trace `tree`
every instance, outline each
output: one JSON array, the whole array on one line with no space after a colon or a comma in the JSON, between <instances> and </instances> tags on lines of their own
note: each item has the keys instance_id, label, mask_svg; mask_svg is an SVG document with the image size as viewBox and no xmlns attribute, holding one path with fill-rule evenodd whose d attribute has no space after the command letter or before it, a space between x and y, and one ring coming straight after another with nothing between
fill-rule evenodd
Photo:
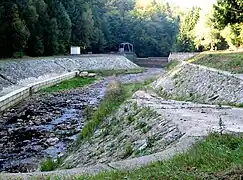
<instances>
[{"instance_id":1,"label":"tree","mask_svg":"<svg viewBox=\"0 0 243 180\"><path fill-rule=\"evenodd\" d=\"M227 43L226 43L221 35L221 31L218 29L214 27L214 12L213 8L211 9L209 9L208 12L205 13L203 10L201 13L200 18L195 28L195 33L196 37L194 41L197 48L197 49L206 50L221 50L227 48Z\"/></svg>"},{"instance_id":2,"label":"tree","mask_svg":"<svg viewBox=\"0 0 243 180\"><path fill-rule=\"evenodd\" d=\"M216 26L221 29L222 29L229 24L243 23L243 1L241 0L218 0L217 4L215 5L214 6L214 16L217 18L214 18L218 20L214 21L217 23Z\"/></svg>"},{"instance_id":3,"label":"tree","mask_svg":"<svg viewBox=\"0 0 243 180\"><path fill-rule=\"evenodd\" d=\"M49 24L48 38L47 37L45 51L45 55L53 55L58 54L59 50L58 37L58 26L56 18L52 18Z\"/></svg>"},{"instance_id":4,"label":"tree","mask_svg":"<svg viewBox=\"0 0 243 180\"><path fill-rule=\"evenodd\" d=\"M221 34L225 39L230 47L232 48L236 48L242 45L243 45L243 39L242 35L243 27L243 1L241 0L233 0L235 1L227 0L219 0L217 4L215 5L214 6L214 14L215 18L214 21L215 25L214 26L219 29L222 30Z\"/></svg>"},{"instance_id":5,"label":"tree","mask_svg":"<svg viewBox=\"0 0 243 180\"><path fill-rule=\"evenodd\" d=\"M134 44L136 51L139 56L164 56L169 54L176 39L177 34L179 30L178 9L165 2L158 3L156 0L151 0L147 6L140 6L136 4L137 0L93 0L91 1L85 0L4 0L0 2L0 19L1 25L0 29L1 51L1 56L11 56L16 52L20 52L32 56L43 56L67 53L70 45L80 46L83 52L92 51L95 53L100 53L113 51L117 51L117 45L122 42L130 42ZM183 33L180 37L186 39Z\"/></svg>"},{"instance_id":6,"label":"tree","mask_svg":"<svg viewBox=\"0 0 243 180\"><path fill-rule=\"evenodd\" d=\"M25 24L25 22L20 19L18 10L17 5L14 4L12 8L12 18L13 36L13 52L16 53L22 53L24 50L26 46L28 38L29 38L30 34Z\"/></svg>"},{"instance_id":7,"label":"tree","mask_svg":"<svg viewBox=\"0 0 243 180\"><path fill-rule=\"evenodd\" d=\"M58 45L59 45L58 49L58 53L66 53L70 45L71 31L71 26L72 26L70 18L63 5L59 0L49 0L48 3L49 14L50 18L55 18L57 22L58 30Z\"/></svg>"},{"instance_id":8,"label":"tree","mask_svg":"<svg viewBox=\"0 0 243 180\"><path fill-rule=\"evenodd\" d=\"M177 51L181 51L186 52L195 51L196 49L196 47L194 43L195 35L195 27L198 21L200 16L199 17L200 9L195 7L186 12L183 12L180 16L180 30L178 35L177 36L176 42L174 46L174 50Z\"/></svg>"}]
</instances>

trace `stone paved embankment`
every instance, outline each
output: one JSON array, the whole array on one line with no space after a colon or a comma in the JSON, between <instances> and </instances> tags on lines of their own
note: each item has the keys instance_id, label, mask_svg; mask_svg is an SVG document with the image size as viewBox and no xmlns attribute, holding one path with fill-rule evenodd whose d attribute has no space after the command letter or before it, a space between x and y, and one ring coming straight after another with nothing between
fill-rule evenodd
<instances>
[{"instance_id":1,"label":"stone paved embankment","mask_svg":"<svg viewBox=\"0 0 243 180\"><path fill-rule=\"evenodd\" d=\"M21 60L5 60L0 61L0 96L8 93L19 88L27 85L34 82L41 81L45 80L49 78L73 71L96 70L125 69L135 69L139 67L127 59L123 56L117 55L110 55L91 55L63 57L54 57L40 58Z\"/></svg>"},{"instance_id":2,"label":"stone paved embankment","mask_svg":"<svg viewBox=\"0 0 243 180\"><path fill-rule=\"evenodd\" d=\"M161 76L157 81L153 83L153 87L159 92L168 98L185 100L211 104L243 104L243 79L239 76L226 72L206 67L185 62L180 62L182 63L168 73Z\"/></svg>"}]
</instances>

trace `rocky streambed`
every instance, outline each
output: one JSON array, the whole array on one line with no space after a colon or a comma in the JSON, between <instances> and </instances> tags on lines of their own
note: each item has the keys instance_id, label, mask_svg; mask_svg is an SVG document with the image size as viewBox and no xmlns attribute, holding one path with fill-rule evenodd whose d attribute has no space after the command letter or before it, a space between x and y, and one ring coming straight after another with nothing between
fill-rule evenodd
<instances>
[{"instance_id":1,"label":"rocky streambed","mask_svg":"<svg viewBox=\"0 0 243 180\"><path fill-rule=\"evenodd\" d=\"M0 171L5 172L26 172L35 171L38 167L41 159L48 157L55 157L62 156L70 145L76 140L77 134L81 131L85 124L85 110L87 107L91 107L95 108L103 98L110 80L116 79L122 83L131 83L140 82L156 76L162 73L162 69L151 68L142 73L121 75L116 77L107 77L100 81L85 88L76 89L58 93L44 94L37 94L25 100L18 105L0 114Z\"/></svg>"}]
</instances>

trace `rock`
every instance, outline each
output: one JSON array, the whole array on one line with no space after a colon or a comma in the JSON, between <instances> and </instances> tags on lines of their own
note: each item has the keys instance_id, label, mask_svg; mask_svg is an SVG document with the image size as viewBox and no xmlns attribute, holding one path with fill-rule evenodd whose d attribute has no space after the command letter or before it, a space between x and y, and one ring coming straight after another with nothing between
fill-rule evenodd
<instances>
[{"instance_id":1,"label":"rock","mask_svg":"<svg viewBox=\"0 0 243 180\"><path fill-rule=\"evenodd\" d=\"M72 100L67 100L66 103L68 104L72 102Z\"/></svg>"},{"instance_id":2,"label":"rock","mask_svg":"<svg viewBox=\"0 0 243 180\"><path fill-rule=\"evenodd\" d=\"M53 134L52 132L49 136L52 138L56 137L55 136L54 132Z\"/></svg>"},{"instance_id":3,"label":"rock","mask_svg":"<svg viewBox=\"0 0 243 180\"><path fill-rule=\"evenodd\" d=\"M79 76L82 77L86 77L90 74L87 72L80 72Z\"/></svg>"},{"instance_id":4,"label":"rock","mask_svg":"<svg viewBox=\"0 0 243 180\"><path fill-rule=\"evenodd\" d=\"M140 140L135 142L136 146L137 146L139 151L141 151L145 149L146 149L147 145L147 142L145 138L144 140Z\"/></svg>"},{"instance_id":5,"label":"rock","mask_svg":"<svg viewBox=\"0 0 243 180\"><path fill-rule=\"evenodd\" d=\"M98 76L94 73L90 73L89 72L88 77L95 77Z\"/></svg>"},{"instance_id":6,"label":"rock","mask_svg":"<svg viewBox=\"0 0 243 180\"><path fill-rule=\"evenodd\" d=\"M40 151L44 150L43 149L43 147L39 145L37 145L32 148L32 149L37 152Z\"/></svg>"},{"instance_id":7,"label":"rock","mask_svg":"<svg viewBox=\"0 0 243 180\"><path fill-rule=\"evenodd\" d=\"M23 121L23 119L19 119L16 121L22 123Z\"/></svg>"},{"instance_id":8,"label":"rock","mask_svg":"<svg viewBox=\"0 0 243 180\"><path fill-rule=\"evenodd\" d=\"M49 140L48 138L46 142L50 145L52 146L58 143L59 139L60 138L49 138Z\"/></svg>"}]
</instances>

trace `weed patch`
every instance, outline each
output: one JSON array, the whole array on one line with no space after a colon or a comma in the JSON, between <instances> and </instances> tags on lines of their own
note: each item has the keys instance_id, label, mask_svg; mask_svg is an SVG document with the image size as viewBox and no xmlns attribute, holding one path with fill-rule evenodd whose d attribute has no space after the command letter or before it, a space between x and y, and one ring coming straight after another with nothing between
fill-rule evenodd
<instances>
[{"instance_id":1,"label":"weed patch","mask_svg":"<svg viewBox=\"0 0 243 180\"><path fill-rule=\"evenodd\" d=\"M52 158L48 158L42 162L41 165L40 170L43 172L48 171L52 171L56 169L61 163L61 159L59 158L55 159L57 160L50 159Z\"/></svg>"},{"instance_id":2,"label":"weed patch","mask_svg":"<svg viewBox=\"0 0 243 180\"><path fill-rule=\"evenodd\" d=\"M45 88L40 90L41 93L48 93L61 91L71 89L73 89L85 86L85 85L92 84L96 79L97 78L89 77L84 78L82 77L76 77L74 78L73 78L69 80L62 81L62 82L50 87Z\"/></svg>"},{"instance_id":3,"label":"weed patch","mask_svg":"<svg viewBox=\"0 0 243 180\"><path fill-rule=\"evenodd\" d=\"M129 143L127 143L125 147L124 159L132 155L133 154L133 150L131 144Z\"/></svg>"}]
</instances>

